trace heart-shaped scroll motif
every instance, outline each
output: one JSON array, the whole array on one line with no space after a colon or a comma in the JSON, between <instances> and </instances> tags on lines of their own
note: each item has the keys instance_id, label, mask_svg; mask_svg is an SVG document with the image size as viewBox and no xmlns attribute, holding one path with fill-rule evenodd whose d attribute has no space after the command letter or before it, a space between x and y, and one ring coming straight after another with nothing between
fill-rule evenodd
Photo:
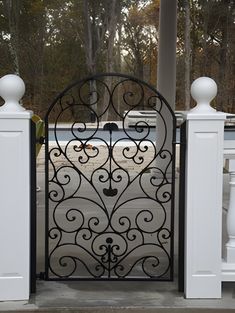
<instances>
[{"instance_id":1,"label":"heart-shaped scroll motif","mask_svg":"<svg viewBox=\"0 0 235 313\"><path fill-rule=\"evenodd\" d=\"M86 181L92 184L98 184L103 187L101 196L114 197L128 187L140 174L157 168L157 159L161 164L161 170L164 177L164 172L171 162L169 157L162 156L163 148L158 146L159 152L153 141L149 137L149 130L143 129L140 125L136 129L126 130L124 129L118 130L118 138L113 140L113 131L109 129L97 131L97 129L89 130L89 135L84 131L75 135L75 129L76 123L74 123L71 129L70 140L64 144L58 141L50 150L50 163L51 167L57 167L72 165L83 177ZM167 155L171 155L170 150Z\"/></svg>"}]
</instances>

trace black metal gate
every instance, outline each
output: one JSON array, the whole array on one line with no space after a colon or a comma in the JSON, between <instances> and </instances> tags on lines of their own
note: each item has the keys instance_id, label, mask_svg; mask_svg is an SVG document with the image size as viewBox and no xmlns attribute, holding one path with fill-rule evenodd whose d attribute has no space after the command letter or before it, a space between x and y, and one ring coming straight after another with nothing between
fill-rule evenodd
<instances>
[{"instance_id":1,"label":"black metal gate","mask_svg":"<svg viewBox=\"0 0 235 313\"><path fill-rule=\"evenodd\" d=\"M173 276L173 263L174 247L173 243L174 213L175 149L176 124L175 115L166 101L155 89L146 83L130 76L119 74L100 74L74 83L65 89L55 100L50 107L45 118L46 128L45 151L46 164L45 168L46 208L46 256L45 260L46 278L54 280L63 279L86 280L90 279L103 280L108 279L171 280Z\"/></svg>"}]
</instances>

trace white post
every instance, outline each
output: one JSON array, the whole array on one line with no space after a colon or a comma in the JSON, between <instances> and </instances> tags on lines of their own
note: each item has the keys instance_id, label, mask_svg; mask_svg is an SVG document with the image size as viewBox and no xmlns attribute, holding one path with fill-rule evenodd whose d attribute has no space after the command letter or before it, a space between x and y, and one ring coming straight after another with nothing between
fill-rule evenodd
<instances>
[{"instance_id":1,"label":"white post","mask_svg":"<svg viewBox=\"0 0 235 313\"><path fill-rule=\"evenodd\" d=\"M190 111L186 116L187 122L187 139L186 162L186 207L185 230L185 294L186 298L221 298L221 251L222 223L222 184L223 162L224 121L226 118L226 114L220 112L216 112L210 105L210 101L216 96L217 90L216 83L211 79L207 77L201 77L193 82L191 89L191 95L197 101L197 106Z\"/></svg>"},{"instance_id":2,"label":"white post","mask_svg":"<svg viewBox=\"0 0 235 313\"><path fill-rule=\"evenodd\" d=\"M1 149L0 158L0 248L1 252L0 263L0 301L13 300L25 300L29 299L30 267L30 120L33 113L25 110L19 103L25 91L25 86L23 80L19 77L15 75L6 75L0 79L0 96L5 100L5 104L0 107L0 145Z\"/></svg>"}]
</instances>

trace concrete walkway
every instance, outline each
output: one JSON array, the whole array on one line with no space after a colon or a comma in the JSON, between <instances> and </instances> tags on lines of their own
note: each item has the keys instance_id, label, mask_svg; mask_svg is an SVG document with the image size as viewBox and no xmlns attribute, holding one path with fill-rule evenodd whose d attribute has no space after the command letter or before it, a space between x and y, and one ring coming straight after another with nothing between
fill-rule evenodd
<instances>
[{"instance_id":1,"label":"concrete walkway","mask_svg":"<svg viewBox=\"0 0 235 313\"><path fill-rule=\"evenodd\" d=\"M224 312L223 309L229 309L235 312L235 293L234 284L225 284L223 290L223 298L216 300L189 300L184 299L183 295L177 291L176 283L142 282L74 282L67 283L61 282L47 282L39 281L37 285L37 293L31 297L29 302L20 301L18 302L8 302L0 303L0 311L16 311L31 312L37 310L41 312L53 311L60 312L68 311L71 312L121 312L125 311L130 312L201 312L211 312L212 309L218 312Z\"/></svg>"}]
</instances>

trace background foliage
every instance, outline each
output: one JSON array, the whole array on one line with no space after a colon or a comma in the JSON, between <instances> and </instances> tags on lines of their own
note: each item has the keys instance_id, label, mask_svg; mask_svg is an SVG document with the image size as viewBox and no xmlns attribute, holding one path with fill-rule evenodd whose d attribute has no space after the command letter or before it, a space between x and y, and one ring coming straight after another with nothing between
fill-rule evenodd
<instances>
[{"instance_id":1,"label":"background foliage","mask_svg":"<svg viewBox=\"0 0 235 313\"><path fill-rule=\"evenodd\" d=\"M56 0L1 0L0 5L0 76L10 73L17 73L25 80L27 92L24 101L24 105L39 115L43 116L54 97L72 81L83 78L90 74L101 72L119 72L131 74L156 86L159 12L159 0ZM210 76L218 82L219 92L215 105L217 109L235 113L235 0L178 0L177 79L177 90L176 109L187 109L191 106L188 87L192 80L200 76Z\"/></svg>"}]
</instances>

